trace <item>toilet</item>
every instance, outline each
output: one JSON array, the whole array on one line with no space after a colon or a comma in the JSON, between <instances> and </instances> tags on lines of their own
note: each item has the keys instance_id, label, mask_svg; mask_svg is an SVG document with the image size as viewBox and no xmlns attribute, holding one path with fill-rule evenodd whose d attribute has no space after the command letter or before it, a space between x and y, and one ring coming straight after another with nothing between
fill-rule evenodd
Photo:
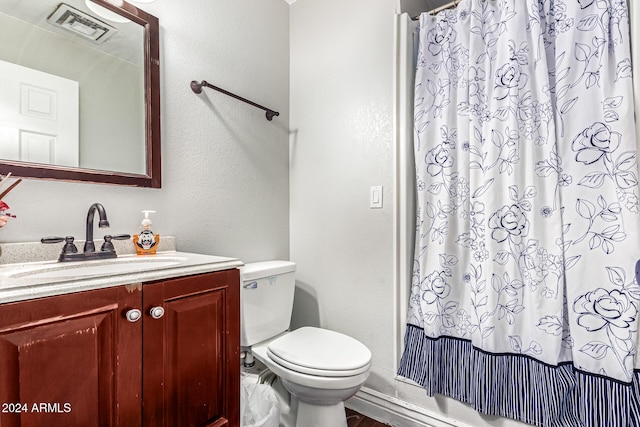
<instances>
[{"instance_id":1,"label":"toilet","mask_svg":"<svg viewBox=\"0 0 640 427\"><path fill-rule=\"evenodd\" d=\"M242 285L241 294L241 345L247 353L246 359L255 357L277 376L291 396L291 408L298 408L290 427L347 427L344 401L355 395L368 377L372 361L371 352L366 346L353 338L338 332L314 327L304 327L288 332L292 312L295 283L295 263L287 261L267 261L247 264L240 268ZM281 425L287 425L288 421L281 420Z\"/></svg>"}]
</instances>

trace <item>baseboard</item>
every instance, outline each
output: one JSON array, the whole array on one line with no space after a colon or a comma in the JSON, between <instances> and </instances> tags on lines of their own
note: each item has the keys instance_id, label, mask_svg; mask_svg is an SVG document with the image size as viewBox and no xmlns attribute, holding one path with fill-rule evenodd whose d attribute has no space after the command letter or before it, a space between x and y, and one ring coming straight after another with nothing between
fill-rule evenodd
<instances>
[{"instance_id":1,"label":"baseboard","mask_svg":"<svg viewBox=\"0 0 640 427\"><path fill-rule=\"evenodd\" d=\"M365 387L364 387L353 397L345 402L345 406L376 420L390 425L396 427L468 427L467 425L412 404Z\"/></svg>"}]
</instances>

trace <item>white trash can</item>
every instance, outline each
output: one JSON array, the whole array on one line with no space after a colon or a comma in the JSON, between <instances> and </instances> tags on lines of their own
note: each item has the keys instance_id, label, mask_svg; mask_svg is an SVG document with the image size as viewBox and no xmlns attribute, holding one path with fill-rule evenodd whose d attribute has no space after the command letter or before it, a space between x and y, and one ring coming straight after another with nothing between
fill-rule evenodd
<instances>
[{"instance_id":1,"label":"white trash can","mask_svg":"<svg viewBox=\"0 0 640 427\"><path fill-rule=\"evenodd\" d=\"M279 427L279 420L280 416L279 409L279 403L274 390L269 385L263 384L248 384L243 381L241 385L241 427Z\"/></svg>"}]
</instances>

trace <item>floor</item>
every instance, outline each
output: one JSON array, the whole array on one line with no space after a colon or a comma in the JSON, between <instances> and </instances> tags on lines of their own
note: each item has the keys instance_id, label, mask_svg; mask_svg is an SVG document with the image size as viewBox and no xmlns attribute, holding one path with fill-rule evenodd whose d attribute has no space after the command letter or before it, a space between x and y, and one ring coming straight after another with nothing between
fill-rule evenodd
<instances>
[{"instance_id":1,"label":"floor","mask_svg":"<svg viewBox=\"0 0 640 427\"><path fill-rule=\"evenodd\" d=\"M382 423L369 418L354 411L347 408L346 410L347 418L347 423L348 427L387 427L388 425Z\"/></svg>"}]
</instances>

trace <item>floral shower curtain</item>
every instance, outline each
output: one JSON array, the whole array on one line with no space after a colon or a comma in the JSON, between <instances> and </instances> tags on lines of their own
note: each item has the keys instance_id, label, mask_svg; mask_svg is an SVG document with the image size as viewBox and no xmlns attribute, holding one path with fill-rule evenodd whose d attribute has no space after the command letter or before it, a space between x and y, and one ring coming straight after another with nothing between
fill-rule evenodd
<instances>
[{"instance_id":1,"label":"floral shower curtain","mask_svg":"<svg viewBox=\"0 0 640 427\"><path fill-rule=\"evenodd\" d=\"M640 255L640 223L627 2L623 0L462 0L457 8L434 15L422 14L415 94L415 152L417 191L417 224L413 278L404 348L399 374L423 385L429 395L442 394L469 403L482 413L510 417L539 426L640 426L640 363L637 354L640 289L633 270Z\"/></svg>"}]
</instances>

